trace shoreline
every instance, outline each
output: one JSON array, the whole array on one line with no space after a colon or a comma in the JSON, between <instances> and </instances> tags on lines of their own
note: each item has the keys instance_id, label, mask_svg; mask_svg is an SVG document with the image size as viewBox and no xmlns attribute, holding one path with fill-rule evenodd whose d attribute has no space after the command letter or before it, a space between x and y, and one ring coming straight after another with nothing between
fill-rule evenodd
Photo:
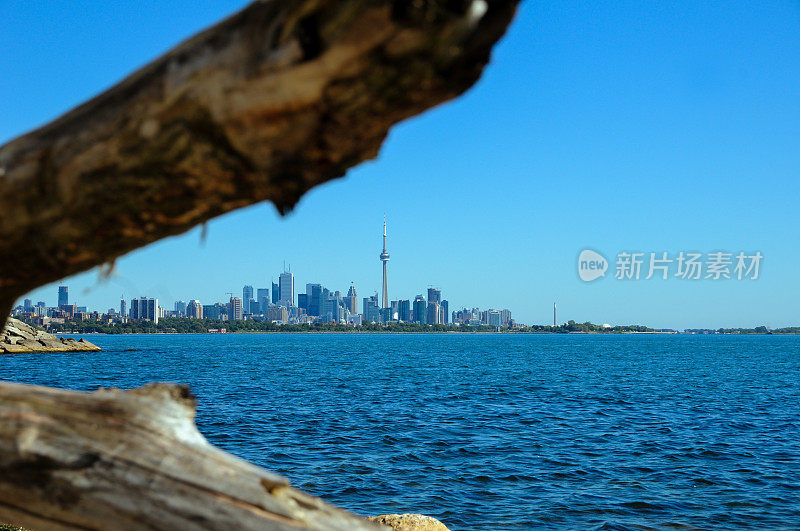
<instances>
[{"instance_id":1,"label":"shoreline","mask_svg":"<svg viewBox=\"0 0 800 531\"><path fill-rule=\"evenodd\" d=\"M567 332L552 332L476 331L472 332L460 331L350 331L325 330L311 331L307 330L299 331L288 331L237 331L221 333L217 332L134 332L128 333L124 332L116 333L94 332L53 332L54 335L76 336L81 335L104 336L116 336L203 335L215 336L236 335L324 334L348 334L365 335L398 334L419 335L425 334L440 335L448 334L465 335L592 335L598 336L615 335L653 335L676 336L785 336L800 335L796 332L776 333L716 333L710 334L675 332L662 332L658 331L646 332L627 331L623 332L585 332L581 331Z\"/></svg>"}]
</instances>

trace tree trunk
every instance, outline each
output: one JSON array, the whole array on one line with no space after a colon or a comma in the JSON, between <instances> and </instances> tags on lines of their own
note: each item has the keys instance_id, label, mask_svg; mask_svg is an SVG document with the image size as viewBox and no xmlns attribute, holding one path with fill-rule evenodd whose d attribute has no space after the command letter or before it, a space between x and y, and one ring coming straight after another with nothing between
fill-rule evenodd
<instances>
[{"instance_id":1,"label":"tree trunk","mask_svg":"<svg viewBox=\"0 0 800 531\"><path fill-rule=\"evenodd\" d=\"M344 530L381 529L377 526L290 487L285 479L210 446L194 426L195 403L185 386L154 384L128 391L108 390L84 393L2 382L0 386L0 520L39 529L108 529L123 530L146 529L181 530L205 529L240 530L337 529Z\"/></svg>"}]
</instances>

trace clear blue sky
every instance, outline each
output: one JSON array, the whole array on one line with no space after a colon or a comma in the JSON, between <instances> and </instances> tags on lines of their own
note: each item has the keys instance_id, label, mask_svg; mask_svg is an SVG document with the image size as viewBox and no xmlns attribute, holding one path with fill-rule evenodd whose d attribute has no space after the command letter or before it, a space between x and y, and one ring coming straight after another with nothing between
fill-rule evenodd
<instances>
[{"instance_id":1,"label":"clear blue sky","mask_svg":"<svg viewBox=\"0 0 800 531\"><path fill-rule=\"evenodd\" d=\"M208 223L208 240L201 245L199 229L155 244L118 260L115 278L102 282L95 271L66 279L73 301L99 309L117 307L120 294L158 296L168 308L175 299L226 300L228 291L240 294L243 283L264 287L290 262L299 287L313 281L344 292L353 280L361 297L380 288L380 237L383 212L389 216L390 298L412 298L430 285L439 286L452 306L507 307L518 320L550 323L553 300L559 303L559 320L646 324L657 327L800 326L798 221L800 162L800 8L799 2L524 2L523 6L480 82L463 97L395 127L377 159L352 170L347 177L312 190L289 217L281 218L270 203L243 209ZM245 4L201 0L162 2L24 2L13 0L0 4L0 38L0 142L46 122L102 90L187 37ZM614 280L612 275L587 285L577 277L576 258L584 247L595 248L613 260L618 251L761 251L765 258L757 281ZM56 304L56 284L34 291L29 297Z\"/></svg>"}]
</instances>

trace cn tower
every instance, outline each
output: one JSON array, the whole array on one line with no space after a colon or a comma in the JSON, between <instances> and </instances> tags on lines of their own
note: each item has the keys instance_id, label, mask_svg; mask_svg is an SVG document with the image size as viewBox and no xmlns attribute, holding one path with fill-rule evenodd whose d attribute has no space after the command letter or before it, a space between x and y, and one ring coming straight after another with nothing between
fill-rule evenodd
<instances>
[{"instance_id":1,"label":"cn tower","mask_svg":"<svg viewBox=\"0 0 800 531\"><path fill-rule=\"evenodd\" d=\"M380 260L383 265L383 273L382 296L382 304L381 308L389 308L388 286L387 277L387 263L389 260L389 254L386 248L386 240L387 236L386 229L386 221L384 216L383 245L383 249L380 255Z\"/></svg>"}]
</instances>

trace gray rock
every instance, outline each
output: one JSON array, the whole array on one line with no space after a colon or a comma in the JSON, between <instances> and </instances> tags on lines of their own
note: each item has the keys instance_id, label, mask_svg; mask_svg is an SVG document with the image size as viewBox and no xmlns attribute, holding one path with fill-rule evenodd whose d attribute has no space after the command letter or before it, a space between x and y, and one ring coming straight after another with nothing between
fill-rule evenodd
<instances>
[{"instance_id":1,"label":"gray rock","mask_svg":"<svg viewBox=\"0 0 800 531\"><path fill-rule=\"evenodd\" d=\"M59 338L40 329L34 328L16 319L9 318L7 325L0 334L0 353L33 352L65 352L100 351L100 348L82 338L78 340L71 338Z\"/></svg>"}]
</instances>

